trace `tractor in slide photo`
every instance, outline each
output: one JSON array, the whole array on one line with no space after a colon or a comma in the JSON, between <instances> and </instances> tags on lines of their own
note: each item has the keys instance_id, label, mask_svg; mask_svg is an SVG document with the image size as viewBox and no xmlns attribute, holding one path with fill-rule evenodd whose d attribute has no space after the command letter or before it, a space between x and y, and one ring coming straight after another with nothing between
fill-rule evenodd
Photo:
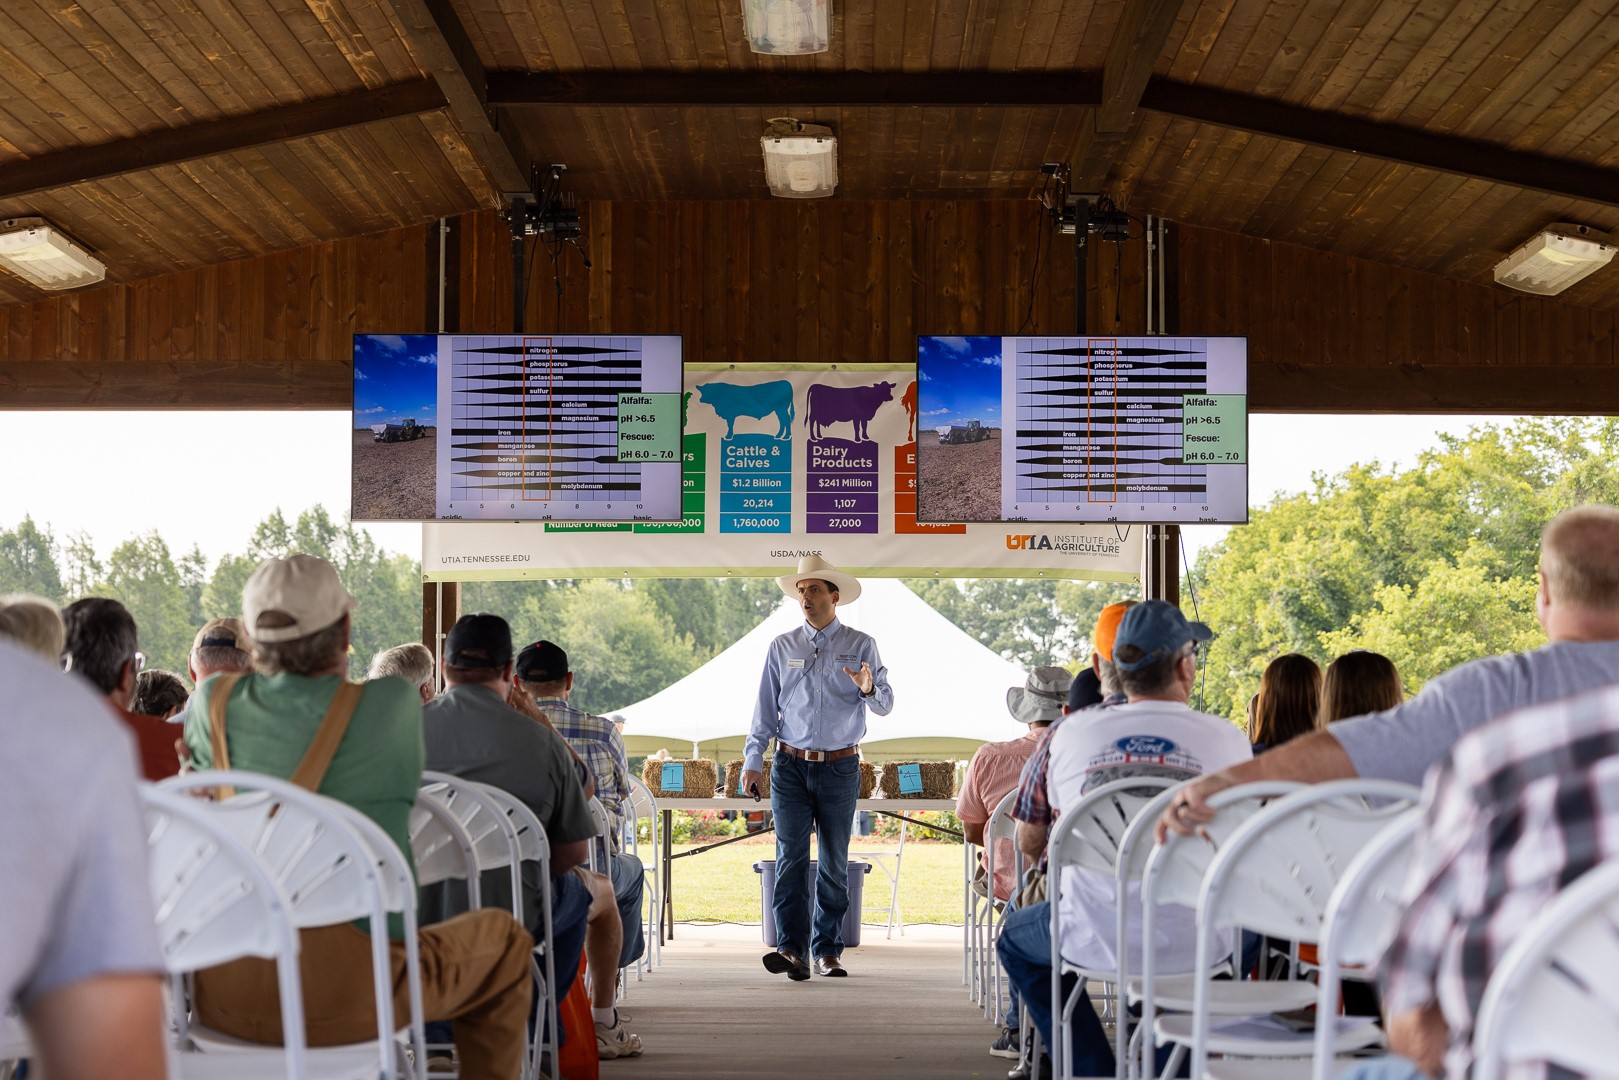
<instances>
[{"instance_id":1,"label":"tractor in slide photo","mask_svg":"<svg viewBox=\"0 0 1619 1080\"><path fill-rule=\"evenodd\" d=\"M426 437L429 432L413 418L398 424L384 423L371 425L374 442L387 442L408 441Z\"/></svg>"},{"instance_id":2,"label":"tractor in slide photo","mask_svg":"<svg viewBox=\"0 0 1619 1080\"><path fill-rule=\"evenodd\" d=\"M939 442L946 445L951 444L972 443L987 439L990 435L990 429L985 427L977 420L970 420L964 425L951 425L946 429L941 429L939 435Z\"/></svg>"}]
</instances>

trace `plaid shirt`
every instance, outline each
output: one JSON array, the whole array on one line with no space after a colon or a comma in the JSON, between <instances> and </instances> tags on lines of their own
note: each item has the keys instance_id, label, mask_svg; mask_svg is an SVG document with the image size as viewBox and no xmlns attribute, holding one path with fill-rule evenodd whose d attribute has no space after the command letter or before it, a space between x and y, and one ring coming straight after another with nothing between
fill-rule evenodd
<instances>
[{"instance_id":1,"label":"plaid shirt","mask_svg":"<svg viewBox=\"0 0 1619 1080\"><path fill-rule=\"evenodd\" d=\"M629 794L629 767L622 737L613 721L570 707L561 697L536 698L535 704L549 718L556 729L585 761L595 782L595 794L606 810L613 835L617 836L622 832L625 815L623 803Z\"/></svg>"},{"instance_id":2,"label":"plaid shirt","mask_svg":"<svg viewBox=\"0 0 1619 1080\"><path fill-rule=\"evenodd\" d=\"M1619 691L1618 687L1507 715L1464 736L1427 776L1422 803L1423 820L1405 893L1412 899L1382 966L1385 1010L1390 1016L1437 1002L1449 1028L1446 1075L1462 1078L1470 1067L1474 1020L1489 977L1506 948L1562 888L1604 860L1619 856ZM1545 1075L1546 1067L1510 1070L1511 1075Z\"/></svg>"},{"instance_id":3,"label":"plaid shirt","mask_svg":"<svg viewBox=\"0 0 1619 1080\"><path fill-rule=\"evenodd\" d=\"M1069 717L1094 709L1104 708L1126 703L1127 698L1123 693L1116 693L1106 697L1102 702L1060 717L1047 728L1021 772L1010 815L1013 819L1049 829L1057 819L1057 810L1050 805L1047 793L1051 734ZM1046 857L1043 851L1037 868L1045 869Z\"/></svg>"}]
</instances>

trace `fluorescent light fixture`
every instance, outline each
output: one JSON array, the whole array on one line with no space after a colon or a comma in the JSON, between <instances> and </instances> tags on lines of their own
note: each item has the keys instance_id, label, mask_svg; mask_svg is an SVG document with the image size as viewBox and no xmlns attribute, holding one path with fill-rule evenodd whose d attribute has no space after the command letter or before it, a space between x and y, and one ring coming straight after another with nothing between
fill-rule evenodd
<instances>
[{"instance_id":1,"label":"fluorescent light fixture","mask_svg":"<svg viewBox=\"0 0 1619 1080\"><path fill-rule=\"evenodd\" d=\"M791 118L776 118L768 121L769 127L761 139L767 184L772 194L786 198L818 198L832 195L838 181L836 149L837 141L830 129L824 126L801 123Z\"/></svg>"},{"instance_id":2,"label":"fluorescent light fixture","mask_svg":"<svg viewBox=\"0 0 1619 1080\"><path fill-rule=\"evenodd\" d=\"M1555 223L1530 239L1494 267L1494 278L1496 282L1514 289L1540 295L1554 295L1562 292L1609 262L1614 257L1615 247L1607 235L1584 225Z\"/></svg>"},{"instance_id":3,"label":"fluorescent light fixture","mask_svg":"<svg viewBox=\"0 0 1619 1080\"><path fill-rule=\"evenodd\" d=\"M754 52L776 55L803 55L828 51L830 38L830 0L743 0L744 30L750 46Z\"/></svg>"},{"instance_id":4,"label":"fluorescent light fixture","mask_svg":"<svg viewBox=\"0 0 1619 1080\"><path fill-rule=\"evenodd\" d=\"M85 249L54 228L41 217L7 219L0 223L0 265L42 289L51 290L69 289L100 282L105 278L105 266Z\"/></svg>"}]
</instances>

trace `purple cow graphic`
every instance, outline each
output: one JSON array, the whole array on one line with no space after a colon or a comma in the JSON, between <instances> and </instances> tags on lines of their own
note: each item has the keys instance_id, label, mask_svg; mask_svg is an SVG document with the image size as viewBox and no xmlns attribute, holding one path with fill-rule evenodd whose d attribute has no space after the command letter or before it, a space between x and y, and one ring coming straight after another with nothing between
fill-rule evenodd
<instances>
[{"instance_id":1,"label":"purple cow graphic","mask_svg":"<svg viewBox=\"0 0 1619 1080\"><path fill-rule=\"evenodd\" d=\"M839 422L852 422L855 441L868 441L867 425L882 404L892 400L895 384L885 381L866 386L842 387L814 384L809 387L806 397L806 422L812 438L821 438L826 427Z\"/></svg>"},{"instance_id":2,"label":"purple cow graphic","mask_svg":"<svg viewBox=\"0 0 1619 1080\"><path fill-rule=\"evenodd\" d=\"M727 423L726 438L734 438L734 423L740 416L761 419L774 415L778 425L777 440L790 438L790 426L795 414L792 383L785 379L757 384L735 384L718 381L698 384L695 388L700 400L711 407Z\"/></svg>"}]
</instances>

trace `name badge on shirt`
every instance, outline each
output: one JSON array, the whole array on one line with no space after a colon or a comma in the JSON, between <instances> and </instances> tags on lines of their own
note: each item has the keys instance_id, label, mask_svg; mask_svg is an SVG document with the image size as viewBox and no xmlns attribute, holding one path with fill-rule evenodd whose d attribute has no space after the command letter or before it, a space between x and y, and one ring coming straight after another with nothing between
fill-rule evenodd
<instances>
[{"instance_id":1,"label":"name badge on shirt","mask_svg":"<svg viewBox=\"0 0 1619 1080\"><path fill-rule=\"evenodd\" d=\"M838 654L835 660L839 663L854 663L859 662L859 656L856 654Z\"/></svg>"},{"instance_id":2,"label":"name badge on shirt","mask_svg":"<svg viewBox=\"0 0 1619 1080\"><path fill-rule=\"evenodd\" d=\"M786 663L787 669L801 669L805 667L805 660L802 658L789 658Z\"/></svg>"}]
</instances>

